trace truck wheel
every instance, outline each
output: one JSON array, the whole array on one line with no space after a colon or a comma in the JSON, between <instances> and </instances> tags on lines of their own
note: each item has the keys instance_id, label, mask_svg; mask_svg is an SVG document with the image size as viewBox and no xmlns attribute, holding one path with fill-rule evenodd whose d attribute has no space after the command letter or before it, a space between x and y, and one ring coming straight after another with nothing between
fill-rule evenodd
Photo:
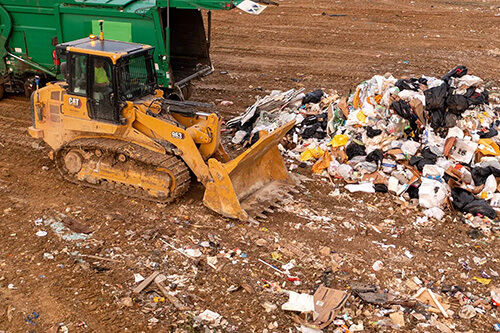
<instances>
[{"instance_id":1,"label":"truck wheel","mask_svg":"<svg viewBox=\"0 0 500 333\"><path fill-rule=\"evenodd\" d=\"M5 89L4 84L0 84L0 100L3 99L5 93Z\"/></svg>"}]
</instances>

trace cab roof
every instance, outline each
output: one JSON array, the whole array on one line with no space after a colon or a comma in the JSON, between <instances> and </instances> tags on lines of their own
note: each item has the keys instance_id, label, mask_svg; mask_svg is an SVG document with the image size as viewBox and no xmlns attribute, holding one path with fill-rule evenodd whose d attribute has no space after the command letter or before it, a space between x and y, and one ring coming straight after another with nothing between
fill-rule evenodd
<instances>
[{"instance_id":1,"label":"cab roof","mask_svg":"<svg viewBox=\"0 0 500 333\"><path fill-rule=\"evenodd\" d=\"M88 53L94 53L94 52L102 54L107 52L111 56L114 54L118 55L123 55L135 52L140 50L147 49L151 49L152 47L148 45L139 44L127 42L110 40L105 39L101 41L97 36L94 40L88 37L81 39L61 44L57 47L64 49L68 51L72 49L78 49L82 51L88 51Z\"/></svg>"}]
</instances>

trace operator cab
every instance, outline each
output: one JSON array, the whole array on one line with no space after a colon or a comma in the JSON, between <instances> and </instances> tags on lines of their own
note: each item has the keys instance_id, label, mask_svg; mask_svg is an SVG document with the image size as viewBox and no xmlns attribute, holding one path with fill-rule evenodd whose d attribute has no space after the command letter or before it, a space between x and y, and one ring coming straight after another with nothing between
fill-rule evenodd
<instances>
[{"instance_id":1,"label":"operator cab","mask_svg":"<svg viewBox=\"0 0 500 333\"><path fill-rule=\"evenodd\" d=\"M157 83L153 59L154 48L150 46L132 43L109 40L101 40L95 36L57 45L56 50L59 57L66 60L65 79L67 83L67 94L86 100L89 116L92 119L108 122L114 122L119 123L122 108L126 105L125 101L134 101L154 93Z\"/></svg>"}]
</instances>

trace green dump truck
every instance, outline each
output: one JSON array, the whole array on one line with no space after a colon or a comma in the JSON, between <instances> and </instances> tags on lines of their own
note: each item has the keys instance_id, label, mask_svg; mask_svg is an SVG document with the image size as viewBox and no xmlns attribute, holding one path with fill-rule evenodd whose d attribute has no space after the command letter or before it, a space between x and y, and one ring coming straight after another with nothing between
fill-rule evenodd
<instances>
[{"instance_id":1,"label":"green dump truck","mask_svg":"<svg viewBox=\"0 0 500 333\"><path fill-rule=\"evenodd\" d=\"M229 10L241 4L244 0L7 0L0 0L0 57L0 99L6 92L25 93L28 97L35 88L35 76L39 76L42 82L53 80L60 74L59 61L54 51L57 44L82 38L94 34L99 35L99 21L103 19L105 38L110 39L148 44L155 47L154 59L159 83L167 92L177 94L182 98L190 94L190 80L210 74L213 70L209 54L211 22L211 10ZM202 11L206 9L206 21Z\"/></svg>"}]
</instances>

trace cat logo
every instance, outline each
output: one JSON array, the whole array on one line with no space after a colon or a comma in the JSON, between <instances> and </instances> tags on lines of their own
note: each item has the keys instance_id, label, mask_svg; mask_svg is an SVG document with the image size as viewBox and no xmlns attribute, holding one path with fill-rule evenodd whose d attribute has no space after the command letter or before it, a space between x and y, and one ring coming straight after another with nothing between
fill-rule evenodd
<instances>
[{"instance_id":1,"label":"cat logo","mask_svg":"<svg viewBox=\"0 0 500 333\"><path fill-rule=\"evenodd\" d=\"M68 104L69 102L69 105L79 109L82 105L81 100L79 98L73 97L69 97Z\"/></svg>"}]
</instances>

